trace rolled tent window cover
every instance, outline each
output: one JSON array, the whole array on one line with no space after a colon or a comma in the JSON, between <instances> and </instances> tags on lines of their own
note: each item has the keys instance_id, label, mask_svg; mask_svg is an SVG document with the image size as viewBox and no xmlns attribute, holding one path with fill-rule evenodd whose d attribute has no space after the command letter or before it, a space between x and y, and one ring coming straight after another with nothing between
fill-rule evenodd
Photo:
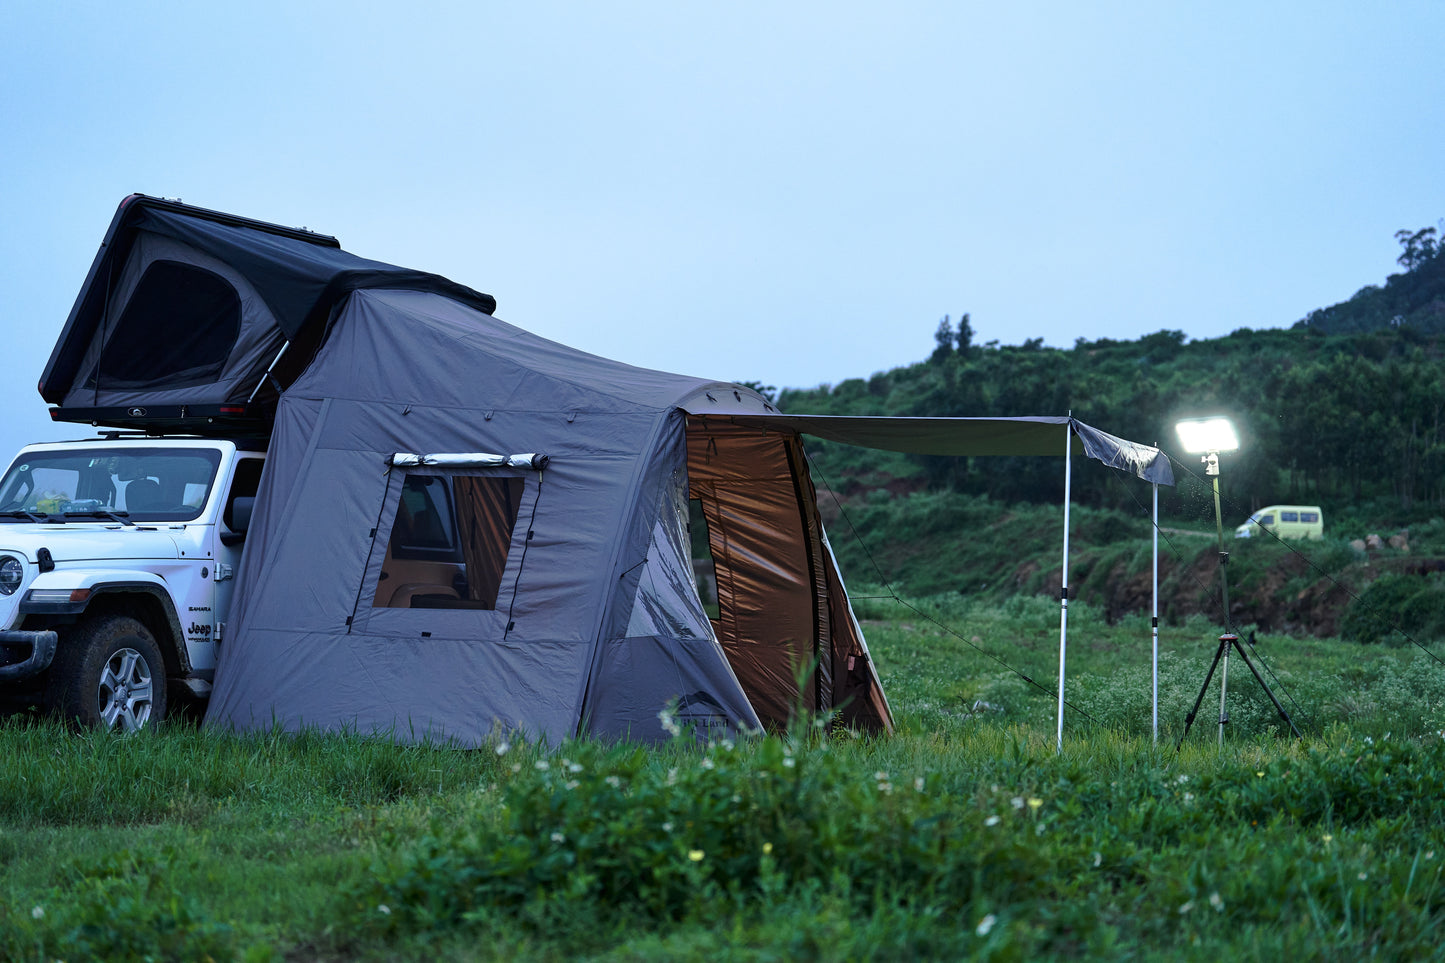
<instances>
[{"instance_id":1,"label":"rolled tent window cover","mask_svg":"<svg viewBox=\"0 0 1445 963\"><path fill-rule=\"evenodd\" d=\"M549 464L549 456L535 453L513 454L467 453L432 453L426 454L404 453L394 453L386 460L389 467L403 468L428 467L453 468L495 468L504 467L542 471Z\"/></svg>"}]
</instances>

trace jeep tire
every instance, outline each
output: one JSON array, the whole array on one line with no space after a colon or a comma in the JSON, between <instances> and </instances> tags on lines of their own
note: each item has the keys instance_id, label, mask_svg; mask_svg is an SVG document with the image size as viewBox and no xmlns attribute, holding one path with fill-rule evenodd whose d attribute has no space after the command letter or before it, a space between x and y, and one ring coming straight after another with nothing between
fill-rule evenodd
<instances>
[{"instance_id":1,"label":"jeep tire","mask_svg":"<svg viewBox=\"0 0 1445 963\"><path fill-rule=\"evenodd\" d=\"M102 728L120 732L130 732L157 725L165 718L167 706L165 664L151 632L133 618L111 615L82 622L63 635L50 671L48 705L69 723L86 728Z\"/></svg>"}]
</instances>

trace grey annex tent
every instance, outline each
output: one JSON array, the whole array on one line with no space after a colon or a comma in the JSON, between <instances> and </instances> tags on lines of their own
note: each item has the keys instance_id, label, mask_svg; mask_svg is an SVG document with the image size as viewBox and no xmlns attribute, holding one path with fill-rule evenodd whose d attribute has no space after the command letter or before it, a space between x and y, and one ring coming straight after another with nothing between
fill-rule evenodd
<instances>
[{"instance_id":1,"label":"grey annex tent","mask_svg":"<svg viewBox=\"0 0 1445 963\"><path fill-rule=\"evenodd\" d=\"M785 725L799 707L866 728L891 730L892 717L823 528L800 440L805 431L868 446L973 453L1054 445L1148 477L1163 456L1067 419L813 419L788 417L747 387L630 367L547 341L494 318L492 299L442 278L354 257L325 237L136 195L122 203L43 377L41 390L57 418L125 426L264 436L269 445L206 724L240 729L321 727L477 744L502 728L553 740L581 733L651 741L663 737L661 709L703 729ZM698 591L695 556L709 557L717 600L710 610ZM130 340L141 337L168 350L140 351Z\"/></svg>"}]
</instances>

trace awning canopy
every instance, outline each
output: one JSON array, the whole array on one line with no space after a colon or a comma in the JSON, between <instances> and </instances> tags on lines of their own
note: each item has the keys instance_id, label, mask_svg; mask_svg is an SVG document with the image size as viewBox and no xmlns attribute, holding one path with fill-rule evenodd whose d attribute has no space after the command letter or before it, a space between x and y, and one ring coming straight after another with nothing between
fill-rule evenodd
<instances>
[{"instance_id":1,"label":"awning canopy","mask_svg":"<svg viewBox=\"0 0 1445 963\"><path fill-rule=\"evenodd\" d=\"M797 432L848 445L907 453L962 456L1064 455L1059 429L1066 427L1070 434L1073 453L1083 455L1153 483L1173 486L1174 480L1168 457L1158 448L1125 440L1066 416L1031 416L984 418L801 415L762 413L717 415L699 411L694 414L742 426Z\"/></svg>"}]
</instances>

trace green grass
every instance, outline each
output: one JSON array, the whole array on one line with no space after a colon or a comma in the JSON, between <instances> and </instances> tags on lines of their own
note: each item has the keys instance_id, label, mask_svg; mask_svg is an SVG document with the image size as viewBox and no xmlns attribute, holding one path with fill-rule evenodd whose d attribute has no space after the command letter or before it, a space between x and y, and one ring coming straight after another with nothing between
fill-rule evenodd
<instances>
[{"instance_id":1,"label":"green grass","mask_svg":"<svg viewBox=\"0 0 1445 963\"><path fill-rule=\"evenodd\" d=\"M423 960L1200 959L1435 957L1445 916L1445 739L1445 670L1421 650L1261 634L1256 651L1306 738L1290 739L1248 670L1231 659L1227 747L1217 747L1218 690L1212 689L1181 752L1173 749L1216 647L1217 629L1197 617L1161 630L1160 743L1151 738L1149 623L1140 617L1108 624L1094 607L1071 603L1065 748L1055 751L1059 603L1020 597L994 607L946 596L909 602L865 600L858 604L899 725L894 738L861 737L804 724L789 733L702 747L685 738L655 749L576 742L551 749L511 744L466 752L331 735L230 736L181 727L130 740L17 720L0 730L0 959Z\"/></svg>"}]
</instances>

